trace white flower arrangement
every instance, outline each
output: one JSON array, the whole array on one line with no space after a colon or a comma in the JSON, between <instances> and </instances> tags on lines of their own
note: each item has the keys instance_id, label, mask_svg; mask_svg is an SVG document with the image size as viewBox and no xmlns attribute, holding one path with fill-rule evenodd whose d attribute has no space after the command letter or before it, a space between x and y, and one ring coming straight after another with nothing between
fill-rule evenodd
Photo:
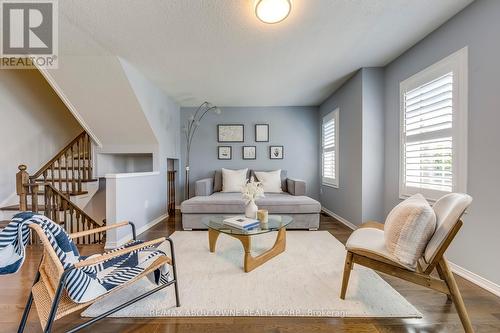
<instances>
[{"instance_id":1,"label":"white flower arrangement","mask_svg":"<svg viewBox=\"0 0 500 333\"><path fill-rule=\"evenodd\" d=\"M251 177L249 182L246 183L242 188L242 197L247 205L251 202L261 197L264 197L264 190L261 182L255 181L254 177Z\"/></svg>"}]
</instances>

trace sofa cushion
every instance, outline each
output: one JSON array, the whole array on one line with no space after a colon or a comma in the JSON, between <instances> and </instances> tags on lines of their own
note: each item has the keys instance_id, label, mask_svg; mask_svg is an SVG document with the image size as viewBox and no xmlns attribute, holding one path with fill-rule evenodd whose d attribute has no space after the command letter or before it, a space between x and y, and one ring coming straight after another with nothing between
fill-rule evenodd
<instances>
[{"instance_id":1,"label":"sofa cushion","mask_svg":"<svg viewBox=\"0 0 500 333\"><path fill-rule=\"evenodd\" d=\"M280 177L281 179L281 188L283 192L288 192L287 183L287 171L281 169ZM272 171L274 170L250 170L250 177L259 178L255 176L255 171L262 171L267 172Z\"/></svg>"},{"instance_id":2,"label":"sofa cushion","mask_svg":"<svg viewBox=\"0 0 500 333\"><path fill-rule=\"evenodd\" d=\"M256 177L256 181L262 182L261 183L265 193L279 193L283 192L282 189L282 185L280 176L281 174L281 169L267 172L261 171L253 171Z\"/></svg>"},{"instance_id":3,"label":"sofa cushion","mask_svg":"<svg viewBox=\"0 0 500 333\"><path fill-rule=\"evenodd\" d=\"M223 184L222 191L225 192L236 192L241 193L242 188L244 187L247 181L247 175L248 169L233 170L222 168L222 180Z\"/></svg>"},{"instance_id":4,"label":"sofa cushion","mask_svg":"<svg viewBox=\"0 0 500 333\"><path fill-rule=\"evenodd\" d=\"M222 175L222 171L223 170L219 169L214 172L213 181L213 192L221 192L223 188ZM251 174L251 170L247 171L247 179L249 179Z\"/></svg>"},{"instance_id":5,"label":"sofa cushion","mask_svg":"<svg viewBox=\"0 0 500 333\"><path fill-rule=\"evenodd\" d=\"M182 213L200 213L223 214L236 214L243 213L245 209L245 204L240 193L232 193L216 192L209 196L204 196L194 197L181 203L181 209ZM319 202L307 196L293 196L287 193L268 193L264 198L260 198L255 202L260 209L267 209L272 214L295 214L318 213L322 210Z\"/></svg>"}]
</instances>

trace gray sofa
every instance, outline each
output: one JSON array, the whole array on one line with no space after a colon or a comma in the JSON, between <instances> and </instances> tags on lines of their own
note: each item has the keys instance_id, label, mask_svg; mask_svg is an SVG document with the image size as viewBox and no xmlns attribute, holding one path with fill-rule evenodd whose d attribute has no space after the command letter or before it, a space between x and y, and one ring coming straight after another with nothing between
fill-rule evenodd
<instances>
[{"instance_id":1,"label":"gray sofa","mask_svg":"<svg viewBox=\"0 0 500 333\"><path fill-rule=\"evenodd\" d=\"M202 222L203 218L212 215L230 215L243 214L245 210L245 203L241 197L241 193L233 193L221 192L222 188L222 176L220 171L216 171L213 177L196 181L195 186L195 197L181 203L182 220L183 230L206 229L206 226ZM280 214L293 216L294 220L287 228L292 229L300 229L317 230L319 226L319 215L321 210L321 206L319 202L305 195L306 191L306 183L301 180L286 178L286 171L282 171L282 193L265 193L265 197L259 199L255 202L260 209L267 209L270 214ZM249 171L249 176L253 175L253 172Z\"/></svg>"}]
</instances>

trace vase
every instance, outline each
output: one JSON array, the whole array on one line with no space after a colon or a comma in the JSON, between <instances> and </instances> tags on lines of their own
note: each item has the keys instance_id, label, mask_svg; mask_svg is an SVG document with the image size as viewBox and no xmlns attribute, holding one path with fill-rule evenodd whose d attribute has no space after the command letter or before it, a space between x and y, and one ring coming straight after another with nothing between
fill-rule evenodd
<instances>
[{"instance_id":1,"label":"vase","mask_svg":"<svg viewBox=\"0 0 500 333\"><path fill-rule=\"evenodd\" d=\"M248 218L256 219L257 215L258 208L254 201L252 200L246 205L245 212L245 216Z\"/></svg>"}]
</instances>

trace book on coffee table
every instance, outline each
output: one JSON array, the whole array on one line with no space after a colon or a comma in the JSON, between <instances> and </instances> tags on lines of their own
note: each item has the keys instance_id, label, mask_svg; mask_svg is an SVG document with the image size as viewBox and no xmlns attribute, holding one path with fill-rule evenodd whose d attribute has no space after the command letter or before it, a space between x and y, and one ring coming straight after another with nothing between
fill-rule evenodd
<instances>
[{"instance_id":1,"label":"book on coffee table","mask_svg":"<svg viewBox=\"0 0 500 333\"><path fill-rule=\"evenodd\" d=\"M223 221L226 225L240 229L244 230L248 230L253 228L259 225L259 220L255 219L248 218L242 215L240 216L236 216L224 219Z\"/></svg>"}]
</instances>

